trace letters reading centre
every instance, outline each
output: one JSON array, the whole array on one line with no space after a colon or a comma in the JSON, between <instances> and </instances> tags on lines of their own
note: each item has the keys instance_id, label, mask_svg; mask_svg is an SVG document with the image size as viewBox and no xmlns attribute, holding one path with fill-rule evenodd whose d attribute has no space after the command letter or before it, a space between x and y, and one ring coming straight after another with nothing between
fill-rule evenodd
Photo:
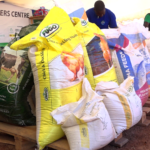
<instances>
[{"instance_id":1,"label":"letters reading centre","mask_svg":"<svg viewBox=\"0 0 150 150\"><path fill-rule=\"evenodd\" d=\"M29 13L20 12L14 11L0 10L0 16L5 16L9 17L10 16L15 17L28 18L29 18Z\"/></svg>"}]
</instances>

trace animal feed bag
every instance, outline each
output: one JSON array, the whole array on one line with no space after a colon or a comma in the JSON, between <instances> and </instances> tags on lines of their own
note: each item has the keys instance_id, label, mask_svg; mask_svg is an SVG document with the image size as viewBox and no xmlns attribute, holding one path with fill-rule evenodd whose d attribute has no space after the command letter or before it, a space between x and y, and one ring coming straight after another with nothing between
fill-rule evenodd
<instances>
[{"instance_id":1,"label":"animal feed bag","mask_svg":"<svg viewBox=\"0 0 150 150\"><path fill-rule=\"evenodd\" d=\"M68 0L70 1L63 0L59 1L61 0L54 0L55 5L65 10L70 17L76 17L86 20L88 19L86 13L86 12L83 5L81 0Z\"/></svg>"},{"instance_id":2,"label":"animal feed bag","mask_svg":"<svg viewBox=\"0 0 150 150\"><path fill-rule=\"evenodd\" d=\"M23 49L17 52L10 48L10 45L31 32L34 31L39 24L37 23L35 24L23 27L17 36L9 43L4 48L0 50L0 121L11 123L17 125L25 126L30 125L35 125L36 123L35 115L33 111L34 106L32 104L33 99L31 98L30 97L30 93L33 85L34 85L32 72L31 67L28 56L28 49Z\"/></svg>"},{"instance_id":3,"label":"animal feed bag","mask_svg":"<svg viewBox=\"0 0 150 150\"><path fill-rule=\"evenodd\" d=\"M146 72L146 76L149 88L149 97L150 95L150 57L147 45L146 44L146 40L149 39L150 39L150 33L147 28L145 28L142 24L133 22L132 22L129 24L124 26L122 25L119 26L120 30L120 31L123 35L127 37L131 43L131 44L134 48L135 54L138 51L140 53L144 60L145 64Z\"/></svg>"},{"instance_id":4,"label":"animal feed bag","mask_svg":"<svg viewBox=\"0 0 150 150\"><path fill-rule=\"evenodd\" d=\"M130 128L139 122L142 116L142 106L140 98L137 95L135 91L133 81L134 83L134 79L133 77L129 77L119 86L114 82L101 82L97 84L96 91L99 95L104 96L104 100L103 101L109 114L114 127L116 131L117 135L119 135L125 130Z\"/></svg>"},{"instance_id":5,"label":"animal feed bag","mask_svg":"<svg viewBox=\"0 0 150 150\"><path fill-rule=\"evenodd\" d=\"M29 57L34 77L36 96L37 135L37 142L40 150L44 148L48 144L49 144L65 135L61 128L56 122L49 114L52 111L61 106L69 103L78 101L82 95L82 82L84 75L84 69L83 50L79 40L78 36L72 23L69 17L65 11L57 7L51 8L51 10L36 30L12 45L11 47L17 50L33 45L28 52Z\"/></svg>"},{"instance_id":6,"label":"animal feed bag","mask_svg":"<svg viewBox=\"0 0 150 150\"><path fill-rule=\"evenodd\" d=\"M142 103L142 105L144 105L148 98L149 92L148 87L148 83L146 79L146 62L140 52L141 51L136 51L132 45L129 39L121 33L119 29L103 29L102 31L105 33L108 43L110 49L112 53L112 57L113 63L114 64L119 84L123 82L128 76L133 76L134 78L134 87L137 94L141 99Z\"/></svg>"},{"instance_id":7,"label":"animal feed bag","mask_svg":"<svg viewBox=\"0 0 150 150\"><path fill-rule=\"evenodd\" d=\"M70 146L70 150L94 150L99 149L105 146L109 143L116 137L116 133L112 124L110 117L106 108L103 102L103 97L98 95L95 91L93 91L87 78L84 78L82 88L82 95L81 99L77 102L71 103L64 106L58 108L51 113L51 114L58 124L60 124L62 128L65 133Z\"/></svg>"},{"instance_id":8,"label":"animal feed bag","mask_svg":"<svg viewBox=\"0 0 150 150\"><path fill-rule=\"evenodd\" d=\"M89 81L92 87L92 89L95 89L96 85L101 81L113 81L117 82L117 79L114 66L113 65L111 56L110 51L108 46L107 41L105 37L103 32L94 24L86 21L82 19L81 20L78 18L73 18L72 21L74 25L80 39L84 52L84 58L85 72L85 76Z\"/></svg>"},{"instance_id":9,"label":"animal feed bag","mask_svg":"<svg viewBox=\"0 0 150 150\"><path fill-rule=\"evenodd\" d=\"M142 25L138 23L132 22L126 25L119 25L119 31L118 33L126 38L126 49L127 47L129 51L133 50L135 54L136 53L141 53L139 54L143 57L145 64L146 72L146 76L149 88L149 96L150 94L150 71L149 73L150 67L150 57L147 44L146 43L147 40L150 39L150 33L147 28L146 28Z\"/></svg>"},{"instance_id":10,"label":"animal feed bag","mask_svg":"<svg viewBox=\"0 0 150 150\"><path fill-rule=\"evenodd\" d=\"M31 109L30 102L28 101L28 97L32 87L34 83L33 80L33 75L31 70L31 66L28 57L28 53L26 50L22 50L18 52L17 52L13 50L7 45L2 50L2 52L0 56L0 121L17 125L26 126L31 125L35 125L36 121L35 116L32 114Z\"/></svg>"}]
</instances>

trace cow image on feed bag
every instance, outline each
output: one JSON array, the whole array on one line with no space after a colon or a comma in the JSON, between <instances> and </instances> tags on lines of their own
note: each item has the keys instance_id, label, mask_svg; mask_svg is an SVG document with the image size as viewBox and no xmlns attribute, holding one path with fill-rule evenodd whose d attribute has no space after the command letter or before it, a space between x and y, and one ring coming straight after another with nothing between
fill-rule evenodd
<instances>
[{"instance_id":1,"label":"cow image on feed bag","mask_svg":"<svg viewBox=\"0 0 150 150\"><path fill-rule=\"evenodd\" d=\"M31 33L25 37L21 39L12 45L11 48L18 50L32 45L29 50L28 53L34 77L36 97L36 116L37 132L36 136L38 145L40 150L41 150L47 145L55 141L64 136L64 133L61 128L56 122L49 114L54 110L59 107L69 103L78 101L82 95L82 81L84 77L84 67L83 50L79 38L75 29L69 17L65 11L58 7L54 7L48 14L45 18L37 28L37 30Z\"/></svg>"},{"instance_id":2,"label":"cow image on feed bag","mask_svg":"<svg viewBox=\"0 0 150 150\"><path fill-rule=\"evenodd\" d=\"M35 30L39 24L37 21L37 23L23 27L17 36L4 47L0 50L0 121L2 121L18 125L22 125L25 126L30 125L34 125L36 124L36 120L35 118L33 98L30 95L34 93L31 91L32 87L34 84L33 79L33 75L31 69L31 65L29 61L28 54L28 48L23 50L17 51L10 49L10 45L31 32Z\"/></svg>"},{"instance_id":3,"label":"cow image on feed bag","mask_svg":"<svg viewBox=\"0 0 150 150\"><path fill-rule=\"evenodd\" d=\"M104 34L95 24L88 22L85 20L73 17L71 20L77 32L83 48L84 52L84 58L85 72L85 76L89 81L92 87L92 89L95 89L96 85L101 81L113 81L117 82L117 79L114 66L113 65L109 48Z\"/></svg>"},{"instance_id":4,"label":"cow image on feed bag","mask_svg":"<svg viewBox=\"0 0 150 150\"><path fill-rule=\"evenodd\" d=\"M5 46L1 51L2 51L0 57L0 117L1 115L0 120L6 122L18 125L35 125L35 116L31 113L31 109L27 100L28 95L33 85L33 76L31 70L31 68L27 54L27 51L23 50L19 52L17 52L9 48L9 46Z\"/></svg>"},{"instance_id":5,"label":"cow image on feed bag","mask_svg":"<svg viewBox=\"0 0 150 150\"><path fill-rule=\"evenodd\" d=\"M7 78L5 82L9 82L10 79L14 77L15 73L16 75L17 81L20 78L21 74L21 70L23 67L25 63L25 59L20 56L22 55L17 56L19 55L14 55L7 53L11 51L6 52L6 51L7 50L3 49L1 54L0 61L0 71L5 72L3 71L4 69L6 73L5 74L6 76L5 77L9 76L7 75L10 74L10 77ZM0 77L0 81L3 81L2 77L1 79Z\"/></svg>"}]
</instances>

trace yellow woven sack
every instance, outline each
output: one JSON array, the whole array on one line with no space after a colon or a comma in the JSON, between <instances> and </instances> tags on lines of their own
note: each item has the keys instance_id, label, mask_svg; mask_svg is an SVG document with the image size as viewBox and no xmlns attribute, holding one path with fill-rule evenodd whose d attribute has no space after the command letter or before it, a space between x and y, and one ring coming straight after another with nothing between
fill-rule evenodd
<instances>
[{"instance_id":1,"label":"yellow woven sack","mask_svg":"<svg viewBox=\"0 0 150 150\"><path fill-rule=\"evenodd\" d=\"M86 21L82 19L77 18L73 17L75 18L72 18L72 22L74 25L80 39L84 52L84 58L85 72L85 76L89 81L93 89L95 89L97 83L98 83L101 81L113 81L118 83L117 80L117 79L114 66L113 67L110 51L106 39L103 32L94 24Z\"/></svg>"},{"instance_id":2,"label":"yellow woven sack","mask_svg":"<svg viewBox=\"0 0 150 150\"><path fill-rule=\"evenodd\" d=\"M81 45L76 31L68 15L60 8L54 7L45 18L35 31L13 44L11 48L18 50L32 45L36 46L31 47L28 53L31 64L34 77L35 86L36 90L36 105L37 127L37 141L40 150L44 148L45 146L62 137L64 134L61 128L50 115L50 112L61 106L69 103L78 101L82 95L82 82L84 75L84 69L83 50Z\"/></svg>"}]
</instances>

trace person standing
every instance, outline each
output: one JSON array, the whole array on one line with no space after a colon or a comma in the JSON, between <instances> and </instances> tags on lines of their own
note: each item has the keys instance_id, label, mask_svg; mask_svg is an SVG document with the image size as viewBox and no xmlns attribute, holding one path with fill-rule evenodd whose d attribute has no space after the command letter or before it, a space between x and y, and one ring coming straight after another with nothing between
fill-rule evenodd
<instances>
[{"instance_id":1,"label":"person standing","mask_svg":"<svg viewBox=\"0 0 150 150\"><path fill-rule=\"evenodd\" d=\"M95 2L94 6L95 7L88 10L87 9L87 13L86 11L89 22L95 23L100 29L116 28L117 28L116 18L115 14L111 11L109 9L105 8L105 3L104 5L103 1L99 0Z\"/></svg>"},{"instance_id":2,"label":"person standing","mask_svg":"<svg viewBox=\"0 0 150 150\"><path fill-rule=\"evenodd\" d=\"M150 13L148 13L145 17L144 22L144 26L149 28L149 32L150 30Z\"/></svg>"}]
</instances>

